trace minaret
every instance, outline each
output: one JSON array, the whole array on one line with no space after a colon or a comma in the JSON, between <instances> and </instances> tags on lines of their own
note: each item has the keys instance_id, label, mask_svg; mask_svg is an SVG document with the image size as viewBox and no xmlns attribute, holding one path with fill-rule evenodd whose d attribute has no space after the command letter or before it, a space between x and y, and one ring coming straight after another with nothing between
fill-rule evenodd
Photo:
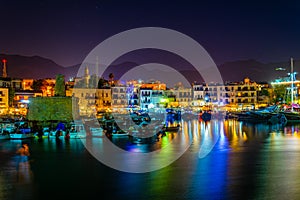
<instances>
[{"instance_id":1,"label":"minaret","mask_svg":"<svg viewBox=\"0 0 300 200\"><path fill-rule=\"evenodd\" d=\"M293 108L294 94L294 75L293 62L293 58L290 59L291 73L291 109L293 112Z\"/></svg>"},{"instance_id":2,"label":"minaret","mask_svg":"<svg viewBox=\"0 0 300 200\"><path fill-rule=\"evenodd\" d=\"M85 70L84 77L86 88L90 87L89 86L89 82L90 78L88 66L86 66Z\"/></svg>"},{"instance_id":3,"label":"minaret","mask_svg":"<svg viewBox=\"0 0 300 200\"><path fill-rule=\"evenodd\" d=\"M98 77L99 63L98 56L96 56L96 60L95 71L96 77Z\"/></svg>"},{"instance_id":4,"label":"minaret","mask_svg":"<svg viewBox=\"0 0 300 200\"><path fill-rule=\"evenodd\" d=\"M3 64L3 72L2 77L6 78L7 77L7 73L6 66L7 60L5 59L2 60Z\"/></svg>"}]
</instances>

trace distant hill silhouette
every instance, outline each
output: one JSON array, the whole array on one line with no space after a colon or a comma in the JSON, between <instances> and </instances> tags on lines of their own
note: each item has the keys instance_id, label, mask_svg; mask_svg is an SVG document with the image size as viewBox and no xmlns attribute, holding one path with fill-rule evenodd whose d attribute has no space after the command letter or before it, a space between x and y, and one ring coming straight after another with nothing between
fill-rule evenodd
<instances>
[{"instance_id":1,"label":"distant hill silhouette","mask_svg":"<svg viewBox=\"0 0 300 200\"><path fill-rule=\"evenodd\" d=\"M57 74L63 74L67 78L72 77L76 77L80 64L68 67L64 67L49 59L38 56L32 56L12 55L0 54L0 59L7 59L7 73L9 77L18 78L31 78L35 79L46 78L55 78ZM240 81L247 77L255 81L270 81L280 77L285 77L290 70L290 65L289 60L275 63L263 63L250 59L248 60L243 60L227 62L218 66L220 72L224 81ZM114 73L116 80L131 68L136 66L139 64L132 62L125 62L109 67L104 74L104 77L107 78L110 72ZM191 80L197 81L199 78L194 71L183 69L179 72L186 76ZM296 59L294 62L294 71L300 71L300 63ZM91 74L94 73L94 66L89 66ZM279 71L275 69L280 67L287 69L284 71ZM1 61L0 76L2 75L2 69L3 65Z\"/></svg>"},{"instance_id":2,"label":"distant hill silhouette","mask_svg":"<svg viewBox=\"0 0 300 200\"><path fill-rule=\"evenodd\" d=\"M218 66L220 72L222 76L224 81L237 81L241 80L246 77L248 77L252 80L257 81L270 81L275 79L279 77L283 77L287 76L287 73L290 72L290 65L289 61L284 62L272 63L267 63L267 64L259 62L255 60L249 59L251 60L243 60L239 61L227 62ZM300 67L299 62L294 62L294 71L297 71ZM276 68L284 68L287 69L283 71L276 70Z\"/></svg>"},{"instance_id":3,"label":"distant hill silhouette","mask_svg":"<svg viewBox=\"0 0 300 200\"><path fill-rule=\"evenodd\" d=\"M66 73L64 68L53 61L39 56L34 56L28 57L30 56L10 55L0 54L0 57L1 61L5 58L7 61L7 73L9 77L18 78L32 78L36 79L43 78L55 78L56 74L62 73L62 74ZM1 68L0 74L2 77L2 73L3 65L1 62Z\"/></svg>"}]
</instances>

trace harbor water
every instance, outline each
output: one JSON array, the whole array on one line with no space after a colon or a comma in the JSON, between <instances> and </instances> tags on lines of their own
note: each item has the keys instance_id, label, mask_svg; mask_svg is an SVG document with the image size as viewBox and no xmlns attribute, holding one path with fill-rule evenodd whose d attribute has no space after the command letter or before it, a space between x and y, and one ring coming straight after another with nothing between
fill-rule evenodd
<instances>
[{"instance_id":1,"label":"harbor water","mask_svg":"<svg viewBox=\"0 0 300 200\"><path fill-rule=\"evenodd\" d=\"M118 170L100 161L87 146L92 147L96 151L102 148L107 138L97 138L58 140L45 138L41 140L35 139L26 140L30 150L30 155L28 161L20 161L20 157L16 152L23 142L19 140L0 140L0 199L6 200L15 199L29 200L42 199L138 199L142 200L167 199L285 199L300 199L300 125L296 124L283 126L275 125L245 123L234 120L224 120L205 122L193 120L188 122L184 122L178 133L168 133L153 143L145 144L139 144L131 143L127 137L112 137L111 142L127 152L146 153L167 147L176 139L176 145L163 154L161 160L146 161L148 165L158 166L163 162L184 149L184 153L167 165L157 169L142 173L135 173ZM139 161L129 158L124 161L124 167L132 166ZM108 155L113 157L118 155Z\"/></svg>"}]
</instances>

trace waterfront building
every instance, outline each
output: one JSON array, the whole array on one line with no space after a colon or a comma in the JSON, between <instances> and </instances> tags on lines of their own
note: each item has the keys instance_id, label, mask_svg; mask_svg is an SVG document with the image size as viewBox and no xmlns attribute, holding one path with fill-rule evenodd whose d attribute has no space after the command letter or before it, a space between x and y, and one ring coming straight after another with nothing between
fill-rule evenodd
<instances>
[{"instance_id":1,"label":"waterfront building","mask_svg":"<svg viewBox=\"0 0 300 200\"><path fill-rule=\"evenodd\" d=\"M42 96L46 97L47 96L54 96L55 90L54 90L56 79L47 78L45 79L40 79L36 80L32 79L22 79L20 85L21 86L20 89L25 91L34 90L41 90L42 92Z\"/></svg>"},{"instance_id":2,"label":"waterfront building","mask_svg":"<svg viewBox=\"0 0 300 200\"><path fill-rule=\"evenodd\" d=\"M109 111L111 109L112 101L112 91L110 87L106 87L108 88L104 88L96 89L95 100L95 104L97 112L102 112Z\"/></svg>"},{"instance_id":3,"label":"waterfront building","mask_svg":"<svg viewBox=\"0 0 300 200\"><path fill-rule=\"evenodd\" d=\"M13 101L14 95L16 90L20 90L22 86L22 82L21 79L15 79L8 77L1 77L0 80L0 114L5 114L9 112L10 107L13 103Z\"/></svg>"},{"instance_id":4,"label":"waterfront building","mask_svg":"<svg viewBox=\"0 0 300 200\"><path fill-rule=\"evenodd\" d=\"M22 79L13 78L11 81L11 87L17 90L21 90L22 88Z\"/></svg>"},{"instance_id":5,"label":"waterfront building","mask_svg":"<svg viewBox=\"0 0 300 200\"><path fill-rule=\"evenodd\" d=\"M139 97L139 104L141 105L139 105L142 110L146 110L150 107L151 108L150 104L151 105L153 105L152 100L152 88L140 88Z\"/></svg>"},{"instance_id":6,"label":"waterfront building","mask_svg":"<svg viewBox=\"0 0 300 200\"><path fill-rule=\"evenodd\" d=\"M22 79L22 89L25 90L31 90L34 88L32 88L34 80L35 79Z\"/></svg>"},{"instance_id":7,"label":"waterfront building","mask_svg":"<svg viewBox=\"0 0 300 200\"><path fill-rule=\"evenodd\" d=\"M0 87L5 87L9 88L13 85L11 85L12 81L12 78L8 77L3 78L5 77L0 77Z\"/></svg>"},{"instance_id":8,"label":"waterfront building","mask_svg":"<svg viewBox=\"0 0 300 200\"><path fill-rule=\"evenodd\" d=\"M167 108L172 107L174 108L179 106L178 104L176 95L174 94L172 90L168 89L164 91L164 94L160 101L160 107L163 108Z\"/></svg>"},{"instance_id":9,"label":"waterfront building","mask_svg":"<svg viewBox=\"0 0 300 200\"><path fill-rule=\"evenodd\" d=\"M14 96L13 100L12 107L15 113L12 114L19 114L26 115L28 106L29 102L30 103L29 99L32 98L38 97L42 97L43 95L42 91L28 90L15 90L14 92Z\"/></svg>"},{"instance_id":10,"label":"waterfront building","mask_svg":"<svg viewBox=\"0 0 300 200\"><path fill-rule=\"evenodd\" d=\"M192 106L199 107L199 106L203 106L205 104L204 95L204 88L205 84L194 83L192 86Z\"/></svg>"},{"instance_id":11,"label":"waterfront building","mask_svg":"<svg viewBox=\"0 0 300 200\"><path fill-rule=\"evenodd\" d=\"M257 102L257 95L258 87L257 83L252 81L248 78L246 78L240 82L228 82L224 84L217 83L201 84L193 84L193 101L192 105L197 107L198 106L208 105L215 106L226 106L230 107L234 109L247 109L254 108Z\"/></svg>"},{"instance_id":12,"label":"waterfront building","mask_svg":"<svg viewBox=\"0 0 300 200\"><path fill-rule=\"evenodd\" d=\"M191 106L192 101L193 99L192 88L186 88L180 87L182 88L177 88L171 89L172 93L175 95L176 99L175 101L176 103L174 107L187 107Z\"/></svg>"},{"instance_id":13,"label":"waterfront building","mask_svg":"<svg viewBox=\"0 0 300 200\"><path fill-rule=\"evenodd\" d=\"M66 81L65 86L66 90L64 91L66 91L66 95L67 97L71 97L73 93L73 89L75 84L75 80L74 79L70 79L72 80Z\"/></svg>"},{"instance_id":14,"label":"waterfront building","mask_svg":"<svg viewBox=\"0 0 300 200\"><path fill-rule=\"evenodd\" d=\"M8 111L9 105L9 88L0 88L0 114L4 114Z\"/></svg>"},{"instance_id":15,"label":"waterfront building","mask_svg":"<svg viewBox=\"0 0 300 200\"><path fill-rule=\"evenodd\" d=\"M216 106L222 106L228 104L230 101L230 93L227 87L226 87L222 84L216 83L204 84L193 84L193 106L203 106L206 104L212 104Z\"/></svg>"},{"instance_id":16,"label":"waterfront building","mask_svg":"<svg viewBox=\"0 0 300 200\"><path fill-rule=\"evenodd\" d=\"M257 83L252 81L251 82L249 78L245 78L243 82L237 83L239 84L229 86L232 92L232 87L235 94L234 98L231 98L231 102L230 103L234 105L237 105L238 109L254 109L257 102L257 92L258 90Z\"/></svg>"},{"instance_id":17,"label":"waterfront building","mask_svg":"<svg viewBox=\"0 0 300 200\"><path fill-rule=\"evenodd\" d=\"M44 83L44 87L42 87L43 95L43 96L47 96L50 97L54 96L55 92L54 88L56 83L56 79L48 78L44 79L43 78L45 85Z\"/></svg>"},{"instance_id":18,"label":"waterfront building","mask_svg":"<svg viewBox=\"0 0 300 200\"><path fill-rule=\"evenodd\" d=\"M79 115L82 116L91 116L96 114L96 110L95 95L95 89L85 88L74 88L73 91L73 95L72 95L76 100L77 98L78 103Z\"/></svg>"},{"instance_id":19,"label":"waterfront building","mask_svg":"<svg viewBox=\"0 0 300 200\"><path fill-rule=\"evenodd\" d=\"M136 81L129 81L125 84L127 85L126 92L126 96L128 103L128 107L133 109L138 108L139 108L139 90L140 84Z\"/></svg>"},{"instance_id":20,"label":"waterfront building","mask_svg":"<svg viewBox=\"0 0 300 200\"><path fill-rule=\"evenodd\" d=\"M140 85L139 94L139 105L141 109L147 110L153 108L159 108L164 106L167 102L166 97L168 96L165 94L166 90L166 85L165 83L161 83L157 81L157 82L144 83Z\"/></svg>"},{"instance_id":21,"label":"waterfront building","mask_svg":"<svg viewBox=\"0 0 300 200\"><path fill-rule=\"evenodd\" d=\"M128 106L128 101L126 91L127 91L127 87L124 85L116 85L111 87L111 106L113 111L116 112L124 112Z\"/></svg>"},{"instance_id":22,"label":"waterfront building","mask_svg":"<svg viewBox=\"0 0 300 200\"><path fill-rule=\"evenodd\" d=\"M260 107L264 107L269 105L272 104L273 100L274 93L273 89L269 83L267 82L257 82L257 89L258 87L257 96L257 106Z\"/></svg>"}]
</instances>

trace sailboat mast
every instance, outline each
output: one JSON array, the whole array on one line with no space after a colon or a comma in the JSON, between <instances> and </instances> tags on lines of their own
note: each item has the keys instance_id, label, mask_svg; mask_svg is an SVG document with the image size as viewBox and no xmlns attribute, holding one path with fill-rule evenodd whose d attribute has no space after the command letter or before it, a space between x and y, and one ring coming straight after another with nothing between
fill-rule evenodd
<instances>
[{"instance_id":1,"label":"sailboat mast","mask_svg":"<svg viewBox=\"0 0 300 200\"><path fill-rule=\"evenodd\" d=\"M293 58L291 58L291 109L293 112L293 108L294 94L294 79L293 64Z\"/></svg>"}]
</instances>

